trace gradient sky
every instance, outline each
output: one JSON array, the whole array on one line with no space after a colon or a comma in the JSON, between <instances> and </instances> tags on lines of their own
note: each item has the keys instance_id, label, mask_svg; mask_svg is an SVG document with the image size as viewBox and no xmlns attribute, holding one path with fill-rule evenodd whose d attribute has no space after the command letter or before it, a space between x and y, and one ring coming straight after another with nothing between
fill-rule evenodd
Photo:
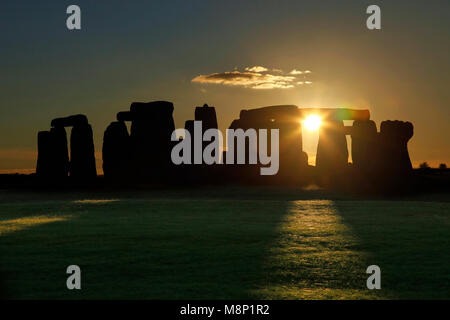
<instances>
[{"instance_id":1,"label":"gradient sky","mask_svg":"<svg viewBox=\"0 0 450 320\"><path fill-rule=\"evenodd\" d=\"M51 119L72 114L85 113L93 127L99 166L103 132L118 111L127 110L132 101L168 100L174 102L176 127L184 127L184 121L193 118L195 106L207 103L216 107L220 129L226 129L241 109L280 104L293 104L303 107L337 107L368 108L377 124L390 118L414 122L415 134L408 146L414 166L425 160L434 165L444 162L450 165L450 142L448 130L450 99L450 5L450 1L323 1L136 1L1 1L0 18L0 170L33 169L35 165L37 131L49 129ZM243 71L254 66L265 66L271 75L277 75L273 69L281 69L286 77L291 70L310 70L311 84L295 85L291 88L257 89L252 87L192 82L197 76L218 73ZM82 31L69 31L66 27L66 7L71 4L80 5L82 12ZM382 9L382 31L371 31L366 28L366 7L377 3ZM313 157L311 149L306 151Z\"/></svg>"}]
</instances>

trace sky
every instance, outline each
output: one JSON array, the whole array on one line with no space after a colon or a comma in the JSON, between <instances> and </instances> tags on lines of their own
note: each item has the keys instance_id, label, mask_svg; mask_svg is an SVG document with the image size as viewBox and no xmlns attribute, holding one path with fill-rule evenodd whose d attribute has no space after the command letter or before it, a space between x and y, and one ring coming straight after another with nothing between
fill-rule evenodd
<instances>
[{"instance_id":1,"label":"sky","mask_svg":"<svg viewBox=\"0 0 450 320\"><path fill-rule=\"evenodd\" d=\"M176 127L184 128L184 120L194 119L194 108L205 103L216 107L220 130L225 130L239 115L239 110L272 105L293 104L302 107L343 107L370 109L372 118L379 126L382 120L405 120L414 123L414 136L408 145L413 166L425 161L435 166L444 161L450 166L450 141L448 131L450 116L450 58L450 1L359 1L355 0L317 1L169 1L80 1L5 1L1 2L0 19L0 172L31 171L35 168L38 131L50 129L50 119L80 113L86 114L93 128L98 166L101 166L101 148L103 133L118 111L128 110L132 101L168 100L175 104L174 116ZM69 31L66 26L66 7L76 3L81 9L81 30ZM368 30L366 26L366 7L376 3L381 9L381 30ZM314 159L315 137L305 133L304 146L310 158Z\"/></svg>"}]
</instances>

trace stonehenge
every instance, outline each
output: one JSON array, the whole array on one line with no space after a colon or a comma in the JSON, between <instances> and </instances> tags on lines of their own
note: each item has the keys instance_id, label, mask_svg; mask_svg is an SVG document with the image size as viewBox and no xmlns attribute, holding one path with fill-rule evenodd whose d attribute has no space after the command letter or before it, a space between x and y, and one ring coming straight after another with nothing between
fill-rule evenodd
<instances>
[{"instance_id":1,"label":"stonehenge","mask_svg":"<svg viewBox=\"0 0 450 320\"><path fill-rule=\"evenodd\" d=\"M308 114L313 113L321 116L325 125L320 127L319 132L319 138L316 156L316 167L320 174L325 177L334 176L340 173L345 173L348 166L348 155L349 157L346 135L351 134L348 127L344 126L344 120L353 120L355 123L363 121L369 121L370 117L370 110L358 110L342 108L333 109L327 108L322 109L303 109L303 112Z\"/></svg>"},{"instance_id":2,"label":"stonehenge","mask_svg":"<svg viewBox=\"0 0 450 320\"><path fill-rule=\"evenodd\" d=\"M95 154L92 129L86 116L80 114L61 118L56 118L51 121L51 129L48 131L42 131L38 133L38 158L36 170L36 175L43 178L54 179L63 179L69 175L72 179L83 180L90 179L96 177L97 173L96 171ZM67 137L65 127L72 127L70 138L70 161L67 144Z\"/></svg>"},{"instance_id":3,"label":"stonehenge","mask_svg":"<svg viewBox=\"0 0 450 320\"><path fill-rule=\"evenodd\" d=\"M146 103L140 102L133 102L130 107L130 111L122 111L117 113L116 117L117 121L111 123L106 130L104 134L102 151L104 175L108 178L126 178L138 180L156 181L167 180L171 175L171 168L173 167L170 157L170 152L173 145L171 141L171 135L175 128L174 121L172 115L174 108L172 102L162 101L155 101ZM131 129L129 134L125 122L131 122Z\"/></svg>"},{"instance_id":4,"label":"stonehenge","mask_svg":"<svg viewBox=\"0 0 450 320\"><path fill-rule=\"evenodd\" d=\"M171 150L177 142L170 139L175 129L173 115L174 105L167 101L132 102L128 111L121 111L116 114L116 120L110 123L104 132L102 150L104 175L106 179L137 181L148 183L174 183L177 179L184 182L195 181L199 183L232 181L265 183L269 181L276 181L285 183L311 179L311 172L318 177L318 184L337 176L351 178L360 183L365 180L367 185L401 180L412 171L412 166L408 151L408 141L413 137L413 123L400 121L382 121L378 132L376 123L370 119L370 111L341 108L300 108L294 105L283 105L241 110L238 119L233 120L227 129L234 130L255 130L259 142L260 129L267 129L267 135L271 135L271 129L278 129L279 170L274 178L262 178L258 170L265 165L248 162L251 148L259 149L260 143L253 144L249 136L244 135L246 163L237 163L236 149L221 149L223 162L227 159L227 167L208 164L196 165L175 165L171 158ZM92 128L85 115L79 114L51 120L51 130L38 132L38 156L36 168L36 176L52 179L63 179L67 177L83 180L97 176ZM218 122L215 108L206 104L195 108L194 119L185 121L184 129L191 134L191 151L199 133L202 137L208 129L218 129ZM301 120L312 114L320 116L324 124L319 129L315 167L308 165L308 156L303 150ZM70 154L68 148L66 127L72 127L70 137ZM211 141L200 140L202 152ZM351 137L351 151L347 144L347 136ZM353 125L345 125L344 120L353 120ZM194 164L194 152L191 152L190 164ZM201 129L194 129L200 121ZM349 152L353 162L349 164ZM269 144L266 150L272 150Z\"/></svg>"},{"instance_id":5,"label":"stonehenge","mask_svg":"<svg viewBox=\"0 0 450 320\"><path fill-rule=\"evenodd\" d=\"M255 109L245 110L241 110L239 119L234 120L228 129L241 130L255 129L259 137L259 129L267 129L270 136L270 129L279 129L279 138L278 143L280 168L277 174L277 180L285 181L294 177L299 177L307 166L307 155L303 152L302 143L302 136L301 125L299 121L299 108L293 105L283 105L279 106L271 106ZM256 172L253 167L244 166L244 170L254 177ZM249 148L257 148L260 146L250 146L246 140L246 159L248 155ZM272 147L268 145L268 151ZM232 157L237 157L233 153ZM269 137L268 141L272 141Z\"/></svg>"}]
</instances>

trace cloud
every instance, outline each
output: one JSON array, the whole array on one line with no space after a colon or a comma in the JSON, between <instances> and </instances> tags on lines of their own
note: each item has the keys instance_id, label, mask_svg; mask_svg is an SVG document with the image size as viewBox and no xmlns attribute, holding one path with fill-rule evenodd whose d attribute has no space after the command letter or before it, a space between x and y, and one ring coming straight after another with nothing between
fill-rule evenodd
<instances>
[{"instance_id":1,"label":"cloud","mask_svg":"<svg viewBox=\"0 0 450 320\"><path fill-rule=\"evenodd\" d=\"M301 84L296 77L296 74L283 74L282 70L278 69L271 69L278 74L268 73L269 69L261 66L256 66L252 67L246 67L244 71L235 70L226 72L214 73L206 75L200 75L190 80L195 83L208 84L218 84L230 86L237 86L254 89L286 89L293 88L298 85L305 84L310 84L311 82L302 80Z\"/></svg>"},{"instance_id":2,"label":"cloud","mask_svg":"<svg viewBox=\"0 0 450 320\"><path fill-rule=\"evenodd\" d=\"M232 71L232 72L215 73L208 75L201 75L194 78L192 82L203 83L224 84L222 85L249 87L255 89L292 88L295 78L296 77L288 76L284 76L251 72Z\"/></svg>"},{"instance_id":3,"label":"cloud","mask_svg":"<svg viewBox=\"0 0 450 320\"><path fill-rule=\"evenodd\" d=\"M255 66L251 67L246 67L245 69L246 71L259 73L268 71L268 69L262 66Z\"/></svg>"},{"instance_id":4,"label":"cloud","mask_svg":"<svg viewBox=\"0 0 450 320\"><path fill-rule=\"evenodd\" d=\"M291 75L300 75L309 74L312 72L309 70L302 71L295 69L294 69L290 72L288 73Z\"/></svg>"},{"instance_id":5,"label":"cloud","mask_svg":"<svg viewBox=\"0 0 450 320\"><path fill-rule=\"evenodd\" d=\"M288 74L294 75L298 75L303 74L303 71L299 71L299 70L294 69Z\"/></svg>"}]
</instances>

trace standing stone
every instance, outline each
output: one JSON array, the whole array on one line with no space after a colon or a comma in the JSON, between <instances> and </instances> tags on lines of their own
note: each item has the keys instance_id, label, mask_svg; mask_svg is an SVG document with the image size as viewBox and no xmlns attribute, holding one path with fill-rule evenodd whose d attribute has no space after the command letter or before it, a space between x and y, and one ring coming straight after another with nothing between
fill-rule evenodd
<instances>
[{"instance_id":1,"label":"standing stone","mask_svg":"<svg viewBox=\"0 0 450 320\"><path fill-rule=\"evenodd\" d=\"M218 125L217 120L215 109L214 107L210 107L206 104L205 104L201 107L196 107L195 110L195 121L201 121L202 123L202 129L201 136L203 137L204 134L207 130L212 129L218 129ZM206 142L202 142L202 154L207 145L208 145L212 142L204 141ZM193 140L196 138L192 135Z\"/></svg>"},{"instance_id":2,"label":"standing stone","mask_svg":"<svg viewBox=\"0 0 450 320\"><path fill-rule=\"evenodd\" d=\"M93 134L91 125L84 123L76 123L73 127L71 132L70 145L71 149L70 156L70 176L78 180L90 179L96 177L96 172L95 153L93 139Z\"/></svg>"},{"instance_id":3,"label":"standing stone","mask_svg":"<svg viewBox=\"0 0 450 320\"><path fill-rule=\"evenodd\" d=\"M194 120L187 120L186 122L185 120L185 125L184 129L188 132L189 132L191 141L191 165L195 164L194 163L194 124Z\"/></svg>"},{"instance_id":4,"label":"standing stone","mask_svg":"<svg viewBox=\"0 0 450 320\"><path fill-rule=\"evenodd\" d=\"M53 143L53 157L54 161L53 165L54 167L53 171L55 172L55 176L63 178L68 176L69 168L69 157L67 143L67 137L65 127L57 127L51 128L50 132L52 137Z\"/></svg>"},{"instance_id":5,"label":"standing stone","mask_svg":"<svg viewBox=\"0 0 450 320\"><path fill-rule=\"evenodd\" d=\"M319 138L316 156L316 167L323 176L328 176L341 173L348 166L348 153L346 137L343 121L338 121L328 120L326 124L319 129Z\"/></svg>"},{"instance_id":6,"label":"standing stone","mask_svg":"<svg viewBox=\"0 0 450 320\"><path fill-rule=\"evenodd\" d=\"M355 120L352 127L351 141L353 166L363 174L373 174L378 166L379 142L379 138L375 122L371 120L363 121Z\"/></svg>"},{"instance_id":7,"label":"standing stone","mask_svg":"<svg viewBox=\"0 0 450 320\"><path fill-rule=\"evenodd\" d=\"M105 177L110 178L125 178L129 176L130 156L130 140L127 128L124 122L120 121L116 121L111 123L106 129L104 134L102 151L103 165L103 169Z\"/></svg>"},{"instance_id":8,"label":"standing stone","mask_svg":"<svg viewBox=\"0 0 450 320\"><path fill-rule=\"evenodd\" d=\"M409 173L412 169L412 167L408 151L407 145L413 134L413 126L411 122L395 121L382 121L380 129L380 154L381 168L386 175L400 175Z\"/></svg>"},{"instance_id":9,"label":"standing stone","mask_svg":"<svg viewBox=\"0 0 450 320\"><path fill-rule=\"evenodd\" d=\"M256 177L258 181L266 181L270 179L274 181L291 183L299 181L306 170L307 164L307 156L302 150L302 138L301 125L299 119L299 111L297 107L292 105L283 105L279 106L272 106L248 110L241 110L239 120L235 120L230 127L230 129L240 128L244 130L251 129L255 129L259 137L259 129L263 129L267 130L267 148L270 153L271 147L271 129L279 129L279 171L274 177L270 176L260 177L260 164L247 166L244 166L245 171L248 171L251 177ZM248 154L250 150L250 146L246 140L246 158L248 162ZM255 152L259 153L259 147L257 144ZM246 179L245 175L240 175Z\"/></svg>"},{"instance_id":10,"label":"standing stone","mask_svg":"<svg viewBox=\"0 0 450 320\"><path fill-rule=\"evenodd\" d=\"M38 157L36 171L37 176L44 178L57 179L61 179L68 176L69 163L66 132L64 127L55 127L48 131L42 131L38 133Z\"/></svg>"},{"instance_id":11,"label":"standing stone","mask_svg":"<svg viewBox=\"0 0 450 320\"><path fill-rule=\"evenodd\" d=\"M206 104L205 104L201 107L196 107L195 112L195 120L198 121L202 121L202 125L203 131L205 131L212 128L217 129L218 127L216 112L214 107L210 107Z\"/></svg>"},{"instance_id":12,"label":"standing stone","mask_svg":"<svg viewBox=\"0 0 450 320\"><path fill-rule=\"evenodd\" d=\"M160 180L169 178L172 165L171 156L171 149L174 144L171 140L171 135L175 128L172 114L174 109L172 102L160 101L154 102L144 103L136 102L132 103L130 109L132 116L131 134L130 134L133 162L136 177L140 177Z\"/></svg>"},{"instance_id":13,"label":"standing stone","mask_svg":"<svg viewBox=\"0 0 450 320\"><path fill-rule=\"evenodd\" d=\"M37 136L38 140L38 154L36 170L36 175L39 177L50 177L52 174L52 147L53 149L51 134L49 131L40 131Z\"/></svg>"}]
</instances>

